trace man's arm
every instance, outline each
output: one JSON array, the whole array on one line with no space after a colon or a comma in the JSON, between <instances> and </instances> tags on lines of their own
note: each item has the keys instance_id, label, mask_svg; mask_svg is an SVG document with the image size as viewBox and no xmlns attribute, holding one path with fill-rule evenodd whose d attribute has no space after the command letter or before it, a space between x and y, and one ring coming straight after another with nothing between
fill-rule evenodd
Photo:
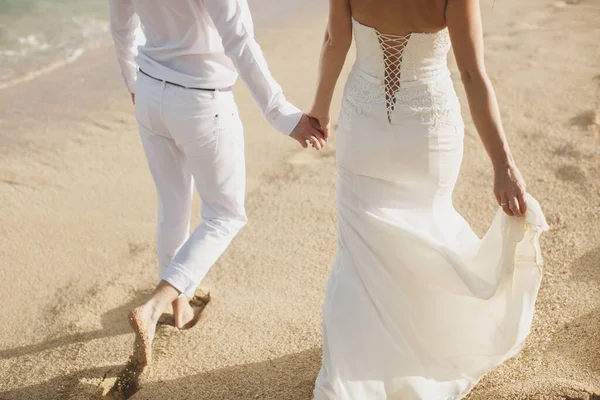
<instances>
[{"instance_id":1,"label":"man's arm","mask_svg":"<svg viewBox=\"0 0 600 400\"><path fill-rule=\"evenodd\" d=\"M220 35L226 55L232 60L242 79L245 83L267 119L275 128L284 134L289 135L295 130L301 120L306 125L307 119L300 110L286 100L282 90L271 74L261 49L255 39L247 5L245 0L205 0L204 5Z\"/></svg>"},{"instance_id":2,"label":"man's arm","mask_svg":"<svg viewBox=\"0 0 600 400\"><path fill-rule=\"evenodd\" d=\"M114 43L123 78L128 89L133 96L135 92L136 85L137 67L133 57L137 54L136 35L140 35L140 24L138 16L135 12L132 0L110 0L110 23L111 31Z\"/></svg>"}]
</instances>

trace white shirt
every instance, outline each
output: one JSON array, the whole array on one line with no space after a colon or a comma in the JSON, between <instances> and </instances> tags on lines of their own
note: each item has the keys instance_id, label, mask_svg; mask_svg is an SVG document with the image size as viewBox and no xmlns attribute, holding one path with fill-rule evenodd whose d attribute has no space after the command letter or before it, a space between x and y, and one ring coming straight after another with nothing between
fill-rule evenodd
<instances>
[{"instance_id":1,"label":"white shirt","mask_svg":"<svg viewBox=\"0 0 600 400\"><path fill-rule=\"evenodd\" d=\"M237 80L238 72L269 122L282 133L290 134L301 118L302 112L286 100L281 88L271 75L261 49L255 40L252 19L246 0L110 0L110 11L111 29L122 74L129 91L135 93L137 67L153 77L188 87L212 89L222 89L232 86Z\"/></svg>"}]
</instances>

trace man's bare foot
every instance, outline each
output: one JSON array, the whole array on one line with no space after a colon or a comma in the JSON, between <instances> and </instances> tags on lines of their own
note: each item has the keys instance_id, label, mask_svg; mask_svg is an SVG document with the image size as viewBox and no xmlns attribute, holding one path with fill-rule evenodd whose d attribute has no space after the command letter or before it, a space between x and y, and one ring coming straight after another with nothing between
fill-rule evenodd
<instances>
[{"instance_id":1,"label":"man's bare foot","mask_svg":"<svg viewBox=\"0 0 600 400\"><path fill-rule=\"evenodd\" d=\"M199 296L195 296L190 300L184 296L177 298L173 303L174 325L180 329L189 329L196 325L200 318L202 312L206 305L210 300L210 294Z\"/></svg>"},{"instance_id":2,"label":"man's bare foot","mask_svg":"<svg viewBox=\"0 0 600 400\"><path fill-rule=\"evenodd\" d=\"M154 339L158 317L160 314L156 309L149 304L145 304L131 311L129 315L129 322L135 333L134 352L133 351L132 361L141 369L145 368L150 363L152 354L152 344Z\"/></svg>"}]
</instances>

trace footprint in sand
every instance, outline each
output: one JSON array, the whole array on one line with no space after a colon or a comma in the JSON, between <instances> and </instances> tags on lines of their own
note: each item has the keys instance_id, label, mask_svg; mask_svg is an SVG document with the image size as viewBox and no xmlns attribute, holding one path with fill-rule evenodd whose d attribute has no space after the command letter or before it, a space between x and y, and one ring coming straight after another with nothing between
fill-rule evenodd
<instances>
[{"instance_id":1,"label":"footprint in sand","mask_svg":"<svg viewBox=\"0 0 600 400\"><path fill-rule=\"evenodd\" d=\"M583 1L581 0L566 0L562 1L559 1L554 3L554 6L557 8L566 8L571 6L578 5Z\"/></svg>"},{"instance_id":2,"label":"footprint in sand","mask_svg":"<svg viewBox=\"0 0 600 400\"><path fill-rule=\"evenodd\" d=\"M2 183L6 184L10 186L25 186L24 184L15 180L7 179L0 179L0 183Z\"/></svg>"},{"instance_id":3,"label":"footprint in sand","mask_svg":"<svg viewBox=\"0 0 600 400\"><path fill-rule=\"evenodd\" d=\"M563 165L557 169L555 173L558 178L563 181L572 182L582 182L587 180L587 176L585 172L581 167L574 165Z\"/></svg>"},{"instance_id":4,"label":"footprint in sand","mask_svg":"<svg viewBox=\"0 0 600 400\"><path fill-rule=\"evenodd\" d=\"M108 124L105 123L98 120L92 120L91 119L90 124L102 130L112 130L112 127Z\"/></svg>"},{"instance_id":5,"label":"footprint in sand","mask_svg":"<svg viewBox=\"0 0 600 400\"><path fill-rule=\"evenodd\" d=\"M533 379L521 382L517 384L508 384L498 389L487 391L484 396L479 396L474 392L473 399L488 399L501 400L524 399L530 400L545 399L578 400L600 400L600 394L595 393L592 389L575 381L557 378L551 379Z\"/></svg>"},{"instance_id":6,"label":"footprint in sand","mask_svg":"<svg viewBox=\"0 0 600 400\"><path fill-rule=\"evenodd\" d=\"M572 118L570 120L571 125L577 126L595 135L600 135L600 109L598 110L590 110L584 111L578 114Z\"/></svg>"},{"instance_id":7,"label":"footprint in sand","mask_svg":"<svg viewBox=\"0 0 600 400\"><path fill-rule=\"evenodd\" d=\"M580 151L576 149L574 145L570 143L557 147L554 151L554 154L560 156L572 158L579 159L583 156L581 152Z\"/></svg>"},{"instance_id":8,"label":"footprint in sand","mask_svg":"<svg viewBox=\"0 0 600 400\"><path fill-rule=\"evenodd\" d=\"M129 242L128 245L129 256L134 257L135 257L141 254L145 251L151 249L151 245L150 244L146 242L138 243L133 243Z\"/></svg>"},{"instance_id":9,"label":"footprint in sand","mask_svg":"<svg viewBox=\"0 0 600 400\"><path fill-rule=\"evenodd\" d=\"M130 359L119 374L115 382L104 398L112 400L124 400L130 398L137 392L138 392L140 387L139 382L142 372Z\"/></svg>"}]
</instances>

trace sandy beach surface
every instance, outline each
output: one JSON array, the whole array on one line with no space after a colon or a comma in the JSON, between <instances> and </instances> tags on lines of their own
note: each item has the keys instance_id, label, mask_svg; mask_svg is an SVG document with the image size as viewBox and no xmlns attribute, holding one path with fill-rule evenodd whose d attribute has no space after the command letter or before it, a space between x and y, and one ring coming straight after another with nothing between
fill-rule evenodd
<instances>
[{"instance_id":1,"label":"sandy beach surface","mask_svg":"<svg viewBox=\"0 0 600 400\"><path fill-rule=\"evenodd\" d=\"M97 399L107 397L130 354L134 337L125 318L129 309L141 303L156 283L155 238L156 203L154 187L139 140L132 106L122 84L112 48L99 48L86 53L76 62L32 80L0 91L0 382L0 399ZM469 400L534 399L600 399L600 24L600 3L595 0L504 0L483 2L487 66L497 90L506 130L516 159L531 192L541 203L552 229L543 238L546 274L538 301L533 330L522 353L488 375L469 396ZM152 367L139 378L134 399L310 400L321 357L321 305L335 245L335 140L321 153L303 150L293 141L276 133L261 116L241 82L235 90L245 127L248 181L247 206L250 221L201 285L213 295L200 324L182 333L167 325L158 327ZM313 4L302 7L276 24L258 29L258 36L271 68L290 99L303 109L309 107L315 84L317 59L326 17L323 8ZM484 233L495 212L490 164L472 125L459 79L455 77L466 123L465 158L454 204L480 235ZM199 205L197 199L193 222L198 223Z\"/></svg>"}]
</instances>

